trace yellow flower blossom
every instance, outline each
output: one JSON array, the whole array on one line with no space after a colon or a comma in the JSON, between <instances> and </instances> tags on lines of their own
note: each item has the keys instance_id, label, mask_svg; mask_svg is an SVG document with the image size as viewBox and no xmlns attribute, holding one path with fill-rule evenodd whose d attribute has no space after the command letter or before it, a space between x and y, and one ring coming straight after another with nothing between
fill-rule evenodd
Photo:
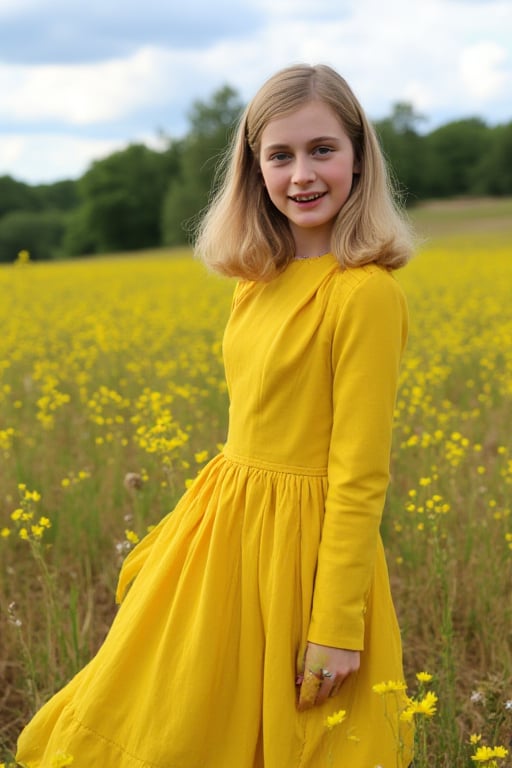
<instances>
[{"instance_id":1,"label":"yellow flower blossom","mask_svg":"<svg viewBox=\"0 0 512 768\"><path fill-rule=\"evenodd\" d=\"M16 263L20 265L26 264L30 262L30 253L27 249L23 249L18 252L17 257Z\"/></svg>"},{"instance_id":2,"label":"yellow flower blossom","mask_svg":"<svg viewBox=\"0 0 512 768\"><path fill-rule=\"evenodd\" d=\"M40 501L41 497L41 494L37 491L30 491L26 489L25 488L24 495L24 499L27 501L32 501L36 502Z\"/></svg>"},{"instance_id":3,"label":"yellow flower blossom","mask_svg":"<svg viewBox=\"0 0 512 768\"><path fill-rule=\"evenodd\" d=\"M346 710L340 710L326 717L325 723L326 727L331 730L335 727L343 722L346 717Z\"/></svg>"},{"instance_id":4,"label":"yellow flower blossom","mask_svg":"<svg viewBox=\"0 0 512 768\"><path fill-rule=\"evenodd\" d=\"M37 525L32 525L30 530L32 535L35 539L39 539L43 536L44 530L43 526Z\"/></svg>"},{"instance_id":5,"label":"yellow flower blossom","mask_svg":"<svg viewBox=\"0 0 512 768\"><path fill-rule=\"evenodd\" d=\"M414 710L416 714L422 714L429 717L433 716L437 710L437 703L438 699L437 695L433 692L429 691L421 700L414 702Z\"/></svg>"},{"instance_id":6,"label":"yellow flower blossom","mask_svg":"<svg viewBox=\"0 0 512 768\"><path fill-rule=\"evenodd\" d=\"M127 529L126 531L125 529L125 534L126 540L130 542L132 544L137 544L139 541L139 537L135 531Z\"/></svg>"},{"instance_id":7,"label":"yellow flower blossom","mask_svg":"<svg viewBox=\"0 0 512 768\"><path fill-rule=\"evenodd\" d=\"M471 759L476 762L488 762L497 758L499 759L507 757L508 751L505 747L501 746L491 747L483 745L477 748L477 750Z\"/></svg>"},{"instance_id":8,"label":"yellow flower blossom","mask_svg":"<svg viewBox=\"0 0 512 768\"><path fill-rule=\"evenodd\" d=\"M381 682L373 685L372 688L374 692L380 695L383 695L388 693L405 691L408 687L404 681L398 681L390 680L386 682Z\"/></svg>"},{"instance_id":9,"label":"yellow flower blossom","mask_svg":"<svg viewBox=\"0 0 512 768\"><path fill-rule=\"evenodd\" d=\"M424 671L416 673L416 677L418 681L424 683L429 682L431 681L433 676L429 673Z\"/></svg>"}]
</instances>

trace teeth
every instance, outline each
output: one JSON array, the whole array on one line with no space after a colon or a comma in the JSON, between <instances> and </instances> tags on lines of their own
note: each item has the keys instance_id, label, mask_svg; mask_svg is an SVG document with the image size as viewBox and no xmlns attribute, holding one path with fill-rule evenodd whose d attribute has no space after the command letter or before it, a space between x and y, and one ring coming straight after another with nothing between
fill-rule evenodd
<instances>
[{"instance_id":1,"label":"teeth","mask_svg":"<svg viewBox=\"0 0 512 768\"><path fill-rule=\"evenodd\" d=\"M299 202L307 202L312 201L317 199L322 196L316 192L315 194L299 196L294 196L294 198L293 199Z\"/></svg>"}]
</instances>

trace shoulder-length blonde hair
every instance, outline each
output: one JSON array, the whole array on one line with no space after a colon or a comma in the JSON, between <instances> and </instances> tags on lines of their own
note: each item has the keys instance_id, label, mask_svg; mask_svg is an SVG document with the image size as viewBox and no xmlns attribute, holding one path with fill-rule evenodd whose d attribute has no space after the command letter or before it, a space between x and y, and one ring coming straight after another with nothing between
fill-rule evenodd
<instances>
[{"instance_id":1,"label":"shoulder-length blonde hair","mask_svg":"<svg viewBox=\"0 0 512 768\"><path fill-rule=\"evenodd\" d=\"M393 270L404 265L412 254L412 239L410 227L395 198L377 136L358 101L347 83L337 72L325 65L294 65L279 71L262 86L243 113L231 145L219 169L219 182L209 207L199 225L196 240L196 252L210 268L225 275L251 280L268 280L284 269L294 256L295 245L287 220L272 203L264 186L259 165L261 135L269 121L296 110L309 101L318 100L328 105L338 117L351 141L360 171L354 178L353 187L349 198L336 217L331 238L331 250L344 269L374 262Z\"/></svg>"}]
</instances>

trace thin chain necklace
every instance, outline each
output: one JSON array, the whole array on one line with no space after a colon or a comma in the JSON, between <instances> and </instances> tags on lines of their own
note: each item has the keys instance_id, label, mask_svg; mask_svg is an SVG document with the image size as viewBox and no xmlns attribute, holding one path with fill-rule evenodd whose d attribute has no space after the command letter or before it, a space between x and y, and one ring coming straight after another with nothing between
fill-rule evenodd
<instances>
[{"instance_id":1,"label":"thin chain necklace","mask_svg":"<svg viewBox=\"0 0 512 768\"><path fill-rule=\"evenodd\" d=\"M323 254L319 254L315 256L294 256L293 259L295 261L303 261L311 259L317 259L322 257L322 256L326 255L324 252Z\"/></svg>"}]
</instances>

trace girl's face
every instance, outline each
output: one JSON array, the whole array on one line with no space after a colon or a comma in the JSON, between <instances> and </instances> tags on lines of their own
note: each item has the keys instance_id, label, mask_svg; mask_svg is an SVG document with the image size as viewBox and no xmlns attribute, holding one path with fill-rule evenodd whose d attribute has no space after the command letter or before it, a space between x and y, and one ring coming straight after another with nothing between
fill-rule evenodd
<instances>
[{"instance_id":1,"label":"girl's face","mask_svg":"<svg viewBox=\"0 0 512 768\"><path fill-rule=\"evenodd\" d=\"M296 255L302 257L320 255L328 251L334 220L350 195L354 174L359 172L359 165L355 160L353 146L340 121L332 109L322 101L314 100L306 103L295 111L271 120L262 131L259 159L263 180L270 198L278 210L288 219L297 248Z\"/></svg>"}]
</instances>

